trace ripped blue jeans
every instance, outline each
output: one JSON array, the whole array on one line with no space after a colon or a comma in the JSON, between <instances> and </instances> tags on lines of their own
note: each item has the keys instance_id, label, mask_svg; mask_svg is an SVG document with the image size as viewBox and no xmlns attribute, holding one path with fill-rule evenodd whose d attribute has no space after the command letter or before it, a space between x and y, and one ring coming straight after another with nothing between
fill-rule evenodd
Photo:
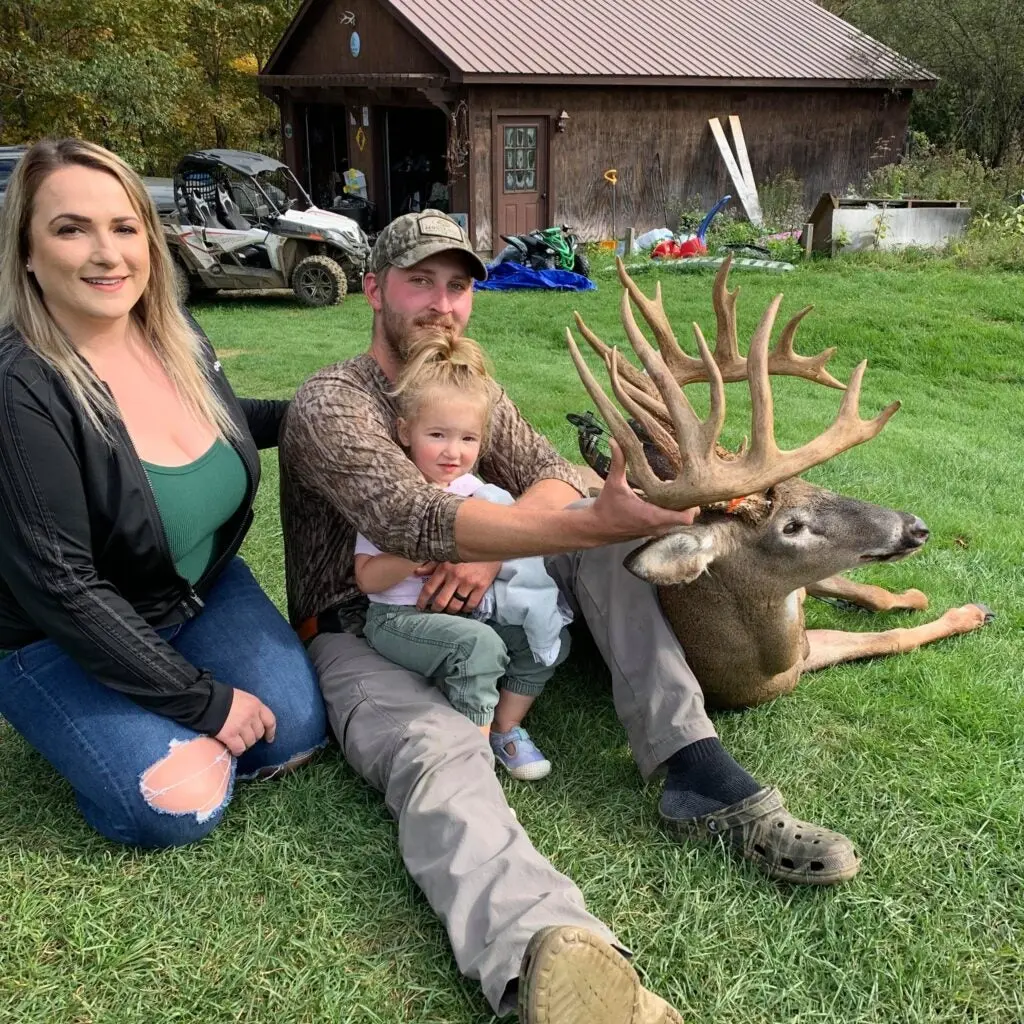
<instances>
[{"instance_id":1,"label":"ripped blue jeans","mask_svg":"<svg viewBox=\"0 0 1024 1024\"><path fill-rule=\"evenodd\" d=\"M178 747L202 735L148 710L94 680L51 640L38 641L0 659L0 714L73 786L82 815L98 832L117 842L151 848L185 845L206 836L219 822L231 798L235 779L263 775L326 744L326 718L316 674L299 639L238 557L226 567L209 594L202 614L187 623L161 630L161 635L188 661L211 672L219 680L252 693L272 709L278 724L274 743L259 741L236 760L225 749L211 757L208 770L220 773L224 784L216 786L217 802L185 811L169 811L153 805L162 791L177 780L162 779L154 768Z\"/></svg>"}]
</instances>

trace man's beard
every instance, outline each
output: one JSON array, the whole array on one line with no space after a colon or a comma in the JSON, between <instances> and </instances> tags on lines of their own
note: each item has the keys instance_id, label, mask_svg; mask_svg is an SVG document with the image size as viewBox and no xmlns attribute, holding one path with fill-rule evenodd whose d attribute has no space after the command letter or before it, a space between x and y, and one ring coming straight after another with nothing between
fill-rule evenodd
<instances>
[{"instance_id":1,"label":"man's beard","mask_svg":"<svg viewBox=\"0 0 1024 1024\"><path fill-rule=\"evenodd\" d=\"M450 316L407 318L385 306L381 313L381 322L384 338L398 362L402 363L406 362L413 343L422 329L428 327L442 330L452 338L459 333L455 320Z\"/></svg>"}]
</instances>

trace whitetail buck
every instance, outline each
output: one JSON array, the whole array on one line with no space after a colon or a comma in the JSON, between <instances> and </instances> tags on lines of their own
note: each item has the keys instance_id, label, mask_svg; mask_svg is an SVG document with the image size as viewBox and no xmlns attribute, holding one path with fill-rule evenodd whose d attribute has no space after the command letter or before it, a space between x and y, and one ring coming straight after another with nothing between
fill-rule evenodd
<instances>
[{"instance_id":1,"label":"whitetail buck","mask_svg":"<svg viewBox=\"0 0 1024 1024\"><path fill-rule=\"evenodd\" d=\"M761 319L745 359L738 351L735 306L739 289L728 291L729 259L716 276L713 296L718 328L713 354L694 323L699 360L681 350L664 310L659 285L649 300L617 261L623 288L621 318L630 342L647 373L643 374L601 341L576 313L577 328L605 362L615 395L634 420L632 428L594 378L567 328L568 345L581 379L626 456L629 479L653 504L672 509L701 508L695 524L641 545L626 560L627 569L658 587L661 605L712 707L734 708L755 705L792 691L802 673L848 660L906 652L931 641L979 628L992 617L981 604L956 608L927 624L872 633L804 629L804 595L840 598L873 611L927 608L927 597L917 589L898 594L845 579L837 574L865 564L900 559L922 548L929 532L920 518L830 492L799 479L798 474L876 436L900 406L895 402L870 421L859 418L859 395L866 361L855 368L834 423L818 437L793 451L781 451L775 443L770 374L792 375L841 389L845 388L824 368L835 349L808 358L793 352L794 333L810 306L789 320L775 349L769 350L770 337L782 296L776 296ZM747 380L753 406L750 444L733 453L717 444L725 416L724 382ZM698 419L682 389L698 380L710 383L711 401L707 420ZM653 331L658 349L649 343L633 317L631 299Z\"/></svg>"}]
</instances>

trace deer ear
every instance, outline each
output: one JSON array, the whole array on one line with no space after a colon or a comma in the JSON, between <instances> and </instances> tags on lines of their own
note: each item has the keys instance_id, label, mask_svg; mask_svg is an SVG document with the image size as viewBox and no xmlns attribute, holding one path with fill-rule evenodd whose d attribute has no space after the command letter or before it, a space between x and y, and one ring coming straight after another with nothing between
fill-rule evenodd
<instances>
[{"instance_id":1,"label":"deer ear","mask_svg":"<svg viewBox=\"0 0 1024 1024\"><path fill-rule=\"evenodd\" d=\"M665 536L650 540L629 554L624 561L625 567L636 576L652 584L664 586L691 582L703 573L718 554L715 542L716 531L708 527L695 526L681 529Z\"/></svg>"}]
</instances>

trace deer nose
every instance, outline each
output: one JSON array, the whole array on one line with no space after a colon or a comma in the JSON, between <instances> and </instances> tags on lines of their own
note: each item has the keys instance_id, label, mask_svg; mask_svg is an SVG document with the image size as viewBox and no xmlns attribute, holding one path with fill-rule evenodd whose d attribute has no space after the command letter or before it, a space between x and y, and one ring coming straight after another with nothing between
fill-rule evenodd
<instances>
[{"instance_id":1,"label":"deer nose","mask_svg":"<svg viewBox=\"0 0 1024 1024\"><path fill-rule=\"evenodd\" d=\"M921 518L914 516L907 526L905 532L908 539L915 547L920 547L928 540L929 534L929 529Z\"/></svg>"}]
</instances>

